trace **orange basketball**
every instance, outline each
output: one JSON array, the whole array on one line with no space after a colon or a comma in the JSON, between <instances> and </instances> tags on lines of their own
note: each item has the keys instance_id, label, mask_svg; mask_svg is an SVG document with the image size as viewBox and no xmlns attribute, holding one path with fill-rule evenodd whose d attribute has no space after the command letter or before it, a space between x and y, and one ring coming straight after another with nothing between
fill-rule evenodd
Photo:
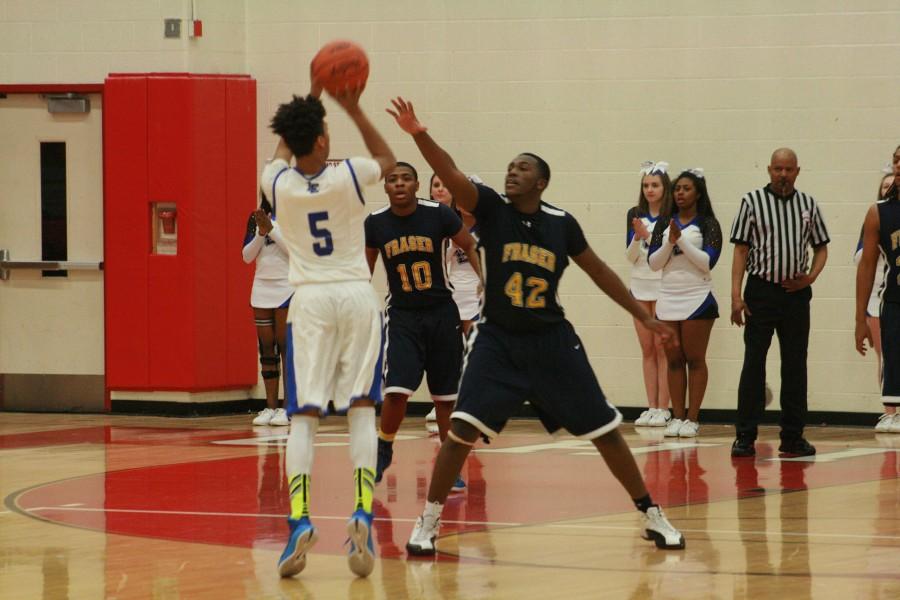
<instances>
[{"instance_id":1,"label":"orange basketball","mask_svg":"<svg viewBox=\"0 0 900 600\"><path fill-rule=\"evenodd\" d=\"M364 87L369 73L369 64L368 59L363 49L353 42L345 40L335 40L324 45L312 60L311 67L311 76L314 81L333 94L343 89L348 88Z\"/></svg>"}]
</instances>

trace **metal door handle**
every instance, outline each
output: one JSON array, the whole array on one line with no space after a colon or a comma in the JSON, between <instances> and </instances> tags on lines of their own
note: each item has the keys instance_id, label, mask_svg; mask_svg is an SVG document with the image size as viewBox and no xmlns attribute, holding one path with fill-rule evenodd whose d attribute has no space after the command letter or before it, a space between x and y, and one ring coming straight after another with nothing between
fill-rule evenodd
<instances>
[{"instance_id":1,"label":"metal door handle","mask_svg":"<svg viewBox=\"0 0 900 600\"><path fill-rule=\"evenodd\" d=\"M27 261L13 261L9 259L9 251L5 249L0 249L0 280L8 280L10 270L17 269L42 270L49 271L76 270L103 270L103 261L45 261L41 260Z\"/></svg>"}]
</instances>

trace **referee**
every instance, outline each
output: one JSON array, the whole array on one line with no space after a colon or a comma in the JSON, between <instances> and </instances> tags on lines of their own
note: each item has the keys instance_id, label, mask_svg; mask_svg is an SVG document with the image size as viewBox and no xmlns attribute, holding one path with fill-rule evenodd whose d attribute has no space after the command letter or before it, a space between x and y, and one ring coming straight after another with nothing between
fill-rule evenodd
<instances>
[{"instance_id":1,"label":"referee","mask_svg":"<svg viewBox=\"0 0 900 600\"><path fill-rule=\"evenodd\" d=\"M784 456L813 456L817 450L802 437L807 411L807 354L810 326L811 286L826 265L829 237L819 207L812 197L795 189L794 184L800 170L795 152L787 147L773 151L768 170L771 183L744 196L732 227L731 241L735 246L732 269L732 301L731 322L739 326L746 324L744 332L745 353L739 385L736 436L731 453L733 457L754 457L758 425L765 409L766 358L774 332L778 336L781 353L781 443L778 451ZM748 277L743 297L740 289L746 271ZM809 264L808 248L811 244L813 250L812 265Z\"/></svg>"}]
</instances>

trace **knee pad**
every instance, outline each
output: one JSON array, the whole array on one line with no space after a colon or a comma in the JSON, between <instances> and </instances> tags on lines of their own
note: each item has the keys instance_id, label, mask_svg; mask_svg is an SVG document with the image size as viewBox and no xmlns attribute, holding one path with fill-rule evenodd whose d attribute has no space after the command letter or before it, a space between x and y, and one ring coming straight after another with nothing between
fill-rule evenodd
<instances>
[{"instance_id":1,"label":"knee pad","mask_svg":"<svg viewBox=\"0 0 900 600\"><path fill-rule=\"evenodd\" d=\"M279 377L280 373L279 367L280 361L279 356L260 356L261 372L262 379L274 379Z\"/></svg>"}]
</instances>

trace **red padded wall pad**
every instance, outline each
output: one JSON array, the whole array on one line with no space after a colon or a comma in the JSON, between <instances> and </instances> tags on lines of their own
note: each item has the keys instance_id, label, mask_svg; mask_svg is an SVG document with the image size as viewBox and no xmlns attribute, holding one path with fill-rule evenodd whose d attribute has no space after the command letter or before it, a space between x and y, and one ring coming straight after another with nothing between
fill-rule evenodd
<instances>
[{"instance_id":1,"label":"red padded wall pad","mask_svg":"<svg viewBox=\"0 0 900 600\"><path fill-rule=\"evenodd\" d=\"M186 76L148 77L148 196L150 202L174 202L177 210L178 243L177 256L149 254L148 271L149 329L148 334L150 386L156 389L191 389L195 384L193 348L196 335L196 299L193 295L195 240L195 209L192 196L193 163L191 151L192 99L192 81Z\"/></svg>"},{"instance_id":2,"label":"red padded wall pad","mask_svg":"<svg viewBox=\"0 0 900 600\"><path fill-rule=\"evenodd\" d=\"M227 301L226 314L229 336L225 369L230 384L239 386L256 383L258 372L255 328L253 324L248 291L252 286L253 268L244 264L240 256L240 250L249 214L256 206L258 185L256 127L257 129L256 82L250 78L226 80L226 111L227 115L225 168L227 209L225 226L226 236Z\"/></svg>"},{"instance_id":3,"label":"red padded wall pad","mask_svg":"<svg viewBox=\"0 0 900 600\"><path fill-rule=\"evenodd\" d=\"M197 356L195 376L199 385L214 385L217 376L224 375L227 353L227 263L235 258L233 244L229 244L226 235L227 206L226 169L225 163L227 118L226 113L225 81L221 79L199 78L192 83L193 98L190 117L191 140L189 164L193 165L192 189L190 193L194 259L190 293L196 300L197 311L194 317L194 330L193 349Z\"/></svg>"},{"instance_id":4,"label":"red padded wall pad","mask_svg":"<svg viewBox=\"0 0 900 600\"><path fill-rule=\"evenodd\" d=\"M148 260L150 244L150 218L148 206L147 85L146 77L116 77L107 80L104 87L103 129L104 157L104 271L106 358L106 383L109 389L144 387L149 383L149 349L147 345L148 317Z\"/></svg>"},{"instance_id":5,"label":"red padded wall pad","mask_svg":"<svg viewBox=\"0 0 900 600\"><path fill-rule=\"evenodd\" d=\"M110 389L141 389L198 391L252 386L256 381L256 344L248 302L253 269L242 263L239 246L246 217L255 205L256 174L255 145L255 84L249 77L177 74L150 74L145 77L145 110L131 113L133 122L108 136L127 135L128 128L144 128L143 160L122 165L107 160L107 179L129 178L136 169L144 171L143 193L114 198L108 191L125 192L125 186L107 188L107 206L121 202L123 210L107 214L107 232L123 219L141 221L143 229L127 237L118 235L107 248L107 257L126 245L130 256L141 261L143 269L117 267L107 272L107 285L122 291L107 305L107 328L110 338L128 338L132 347L143 346L144 377L139 377L135 367L120 368L131 357L121 357L107 363L120 377L106 376ZM174 202L177 210L178 231L177 256L150 254L150 206L151 202ZM143 302L143 327L136 327L125 304ZM236 105L239 110L229 111L230 84L244 89ZM106 85L113 89L133 77L110 76Z\"/></svg>"}]
</instances>

